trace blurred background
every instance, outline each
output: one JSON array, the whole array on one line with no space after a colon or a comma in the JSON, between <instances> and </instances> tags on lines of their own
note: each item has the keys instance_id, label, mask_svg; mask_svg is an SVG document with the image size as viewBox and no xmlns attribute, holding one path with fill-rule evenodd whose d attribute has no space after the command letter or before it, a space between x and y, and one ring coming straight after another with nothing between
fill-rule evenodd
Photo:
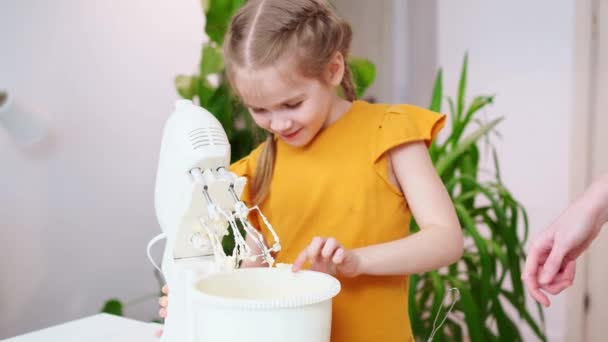
<instances>
[{"instance_id":1,"label":"blurred background","mask_svg":"<svg viewBox=\"0 0 608 342\"><path fill-rule=\"evenodd\" d=\"M174 82L177 75L195 73L200 62L205 20L200 1L119 0L1 0L0 5L0 90L6 90L13 107L22 114L21 133L0 120L0 339L95 314L110 297L126 302L125 316L147 321L156 318L158 282L145 255L146 243L160 231L154 214L153 193L162 127L179 96ZM496 95L493 104L483 109L480 118L505 117L497 129L501 137L493 141L501 162L501 179L528 212L532 237L545 228L594 176L608 171L608 155L601 149L608 144L608 0L552 0L495 2L476 0L332 0L339 13L351 22L354 32L353 55L368 59L376 66L376 79L364 97L380 102L406 102L428 107L437 70L443 69L444 95L455 96L464 55L468 52L468 98L478 94ZM608 306L608 272L603 261L607 256L608 239L604 233L578 266L577 283L545 310L545 333L548 341L602 341L608 329L602 322ZM491 151L480 150L483 168L493 169ZM521 331L525 341L539 340L526 326ZM538 313L528 297L530 312L538 320ZM515 310L510 311L516 321L521 319Z\"/></svg>"}]
</instances>

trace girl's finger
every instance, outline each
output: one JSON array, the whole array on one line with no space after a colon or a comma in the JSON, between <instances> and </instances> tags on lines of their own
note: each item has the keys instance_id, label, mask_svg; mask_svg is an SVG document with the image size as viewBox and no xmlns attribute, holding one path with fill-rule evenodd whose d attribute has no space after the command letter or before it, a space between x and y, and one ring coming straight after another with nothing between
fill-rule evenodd
<instances>
[{"instance_id":1,"label":"girl's finger","mask_svg":"<svg viewBox=\"0 0 608 342\"><path fill-rule=\"evenodd\" d=\"M299 271L307 260L311 263L315 263L318 255L320 254L320 251L323 246L325 239L319 237L315 237L312 241L298 256L294 262L292 266L292 271L295 272Z\"/></svg>"},{"instance_id":2,"label":"girl's finger","mask_svg":"<svg viewBox=\"0 0 608 342\"><path fill-rule=\"evenodd\" d=\"M292 271L295 272L299 271L302 267L306 261L308 257L308 253L307 248L300 253L292 265Z\"/></svg>"},{"instance_id":3,"label":"girl's finger","mask_svg":"<svg viewBox=\"0 0 608 342\"><path fill-rule=\"evenodd\" d=\"M315 263L320 255L323 247L326 241L326 239L318 237L315 237L312 241L307 250L308 259L310 263Z\"/></svg>"},{"instance_id":4,"label":"girl's finger","mask_svg":"<svg viewBox=\"0 0 608 342\"><path fill-rule=\"evenodd\" d=\"M168 297L166 296L164 296L159 298L159 305L162 307L167 307L168 303Z\"/></svg>"},{"instance_id":5,"label":"girl's finger","mask_svg":"<svg viewBox=\"0 0 608 342\"><path fill-rule=\"evenodd\" d=\"M330 238L326 240L326 241L321 252L321 256L325 259L327 259L331 258L339 247L341 247L338 241L334 238Z\"/></svg>"},{"instance_id":6,"label":"girl's finger","mask_svg":"<svg viewBox=\"0 0 608 342\"><path fill-rule=\"evenodd\" d=\"M168 295L168 286L166 285L164 285L161 290L163 294Z\"/></svg>"},{"instance_id":7,"label":"girl's finger","mask_svg":"<svg viewBox=\"0 0 608 342\"><path fill-rule=\"evenodd\" d=\"M333 256L332 261L335 264L341 264L344 262L345 256L346 254L344 249L340 247L340 248L337 249Z\"/></svg>"}]
</instances>

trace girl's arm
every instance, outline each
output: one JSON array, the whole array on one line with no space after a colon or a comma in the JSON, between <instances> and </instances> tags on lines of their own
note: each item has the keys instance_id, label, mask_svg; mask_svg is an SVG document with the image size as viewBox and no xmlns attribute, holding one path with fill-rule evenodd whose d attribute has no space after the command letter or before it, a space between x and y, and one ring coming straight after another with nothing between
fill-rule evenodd
<instances>
[{"instance_id":1,"label":"girl's arm","mask_svg":"<svg viewBox=\"0 0 608 342\"><path fill-rule=\"evenodd\" d=\"M391 275L420 273L436 269L458 261L463 253L463 236L456 213L449 196L429 157L428 150L423 142L415 142L398 146L390 151L390 159L396 179L421 230L405 238L390 242L357 249L352 251L359 256L361 265L360 270L362 274L379 275Z\"/></svg>"},{"instance_id":2,"label":"girl's arm","mask_svg":"<svg viewBox=\"0 0 608 342\"><path fill-rule=\"evenodd\" d=\"M422 141L398 146L390 151L390 159L398 185L402 190L421 231L405 238L394 241L351 250L346 250L336 239L316 237L311 243L298 257L293 264L293 271L300 270L306 261L312 262L311 269L351 277L363 274L372 275L403 275L420 273L436 269L453 263L460 259L463 253L463 237L459 222L450 198L430 159L427 148Z\"/></svg>"}]
</instances>

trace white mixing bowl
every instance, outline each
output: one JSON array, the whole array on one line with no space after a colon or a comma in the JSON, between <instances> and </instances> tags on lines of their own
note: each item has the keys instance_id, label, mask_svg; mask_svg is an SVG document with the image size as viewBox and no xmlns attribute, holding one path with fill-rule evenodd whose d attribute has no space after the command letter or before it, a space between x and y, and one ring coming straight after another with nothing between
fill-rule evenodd
<instances>
[{"instance_id":1,"label":"white mixing bowl","mask_svg":"<svg viewBox=\"0 0 608 342\"><path fill-rule=\"evenodd\" d=\"M212 274L197 280L193 298L195 302L195 335L197 341L208 342L329 342L331 333L332 298L338 294L341 288L338 279L326 274L310 271L301 271L294 273L288 269L266 268L249 268L232 271Z\"/></svg>"}]
</instances>

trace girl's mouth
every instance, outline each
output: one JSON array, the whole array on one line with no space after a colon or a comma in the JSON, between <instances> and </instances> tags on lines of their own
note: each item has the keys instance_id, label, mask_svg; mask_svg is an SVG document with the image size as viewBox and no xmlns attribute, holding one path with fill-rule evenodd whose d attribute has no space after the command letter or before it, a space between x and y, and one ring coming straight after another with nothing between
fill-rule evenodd
<instances>
[{"instance_id":1,"label":"girl's mouth","mask_svg":"<svg viewBox=\"0 0 608 342\"><path fill-rule=\"evenodd\" d=\"M301 128L293 132L286 134L281 134L281 137L288 140L295 138L295 137L301 130Z\"/></svg>"}]
</instances>

